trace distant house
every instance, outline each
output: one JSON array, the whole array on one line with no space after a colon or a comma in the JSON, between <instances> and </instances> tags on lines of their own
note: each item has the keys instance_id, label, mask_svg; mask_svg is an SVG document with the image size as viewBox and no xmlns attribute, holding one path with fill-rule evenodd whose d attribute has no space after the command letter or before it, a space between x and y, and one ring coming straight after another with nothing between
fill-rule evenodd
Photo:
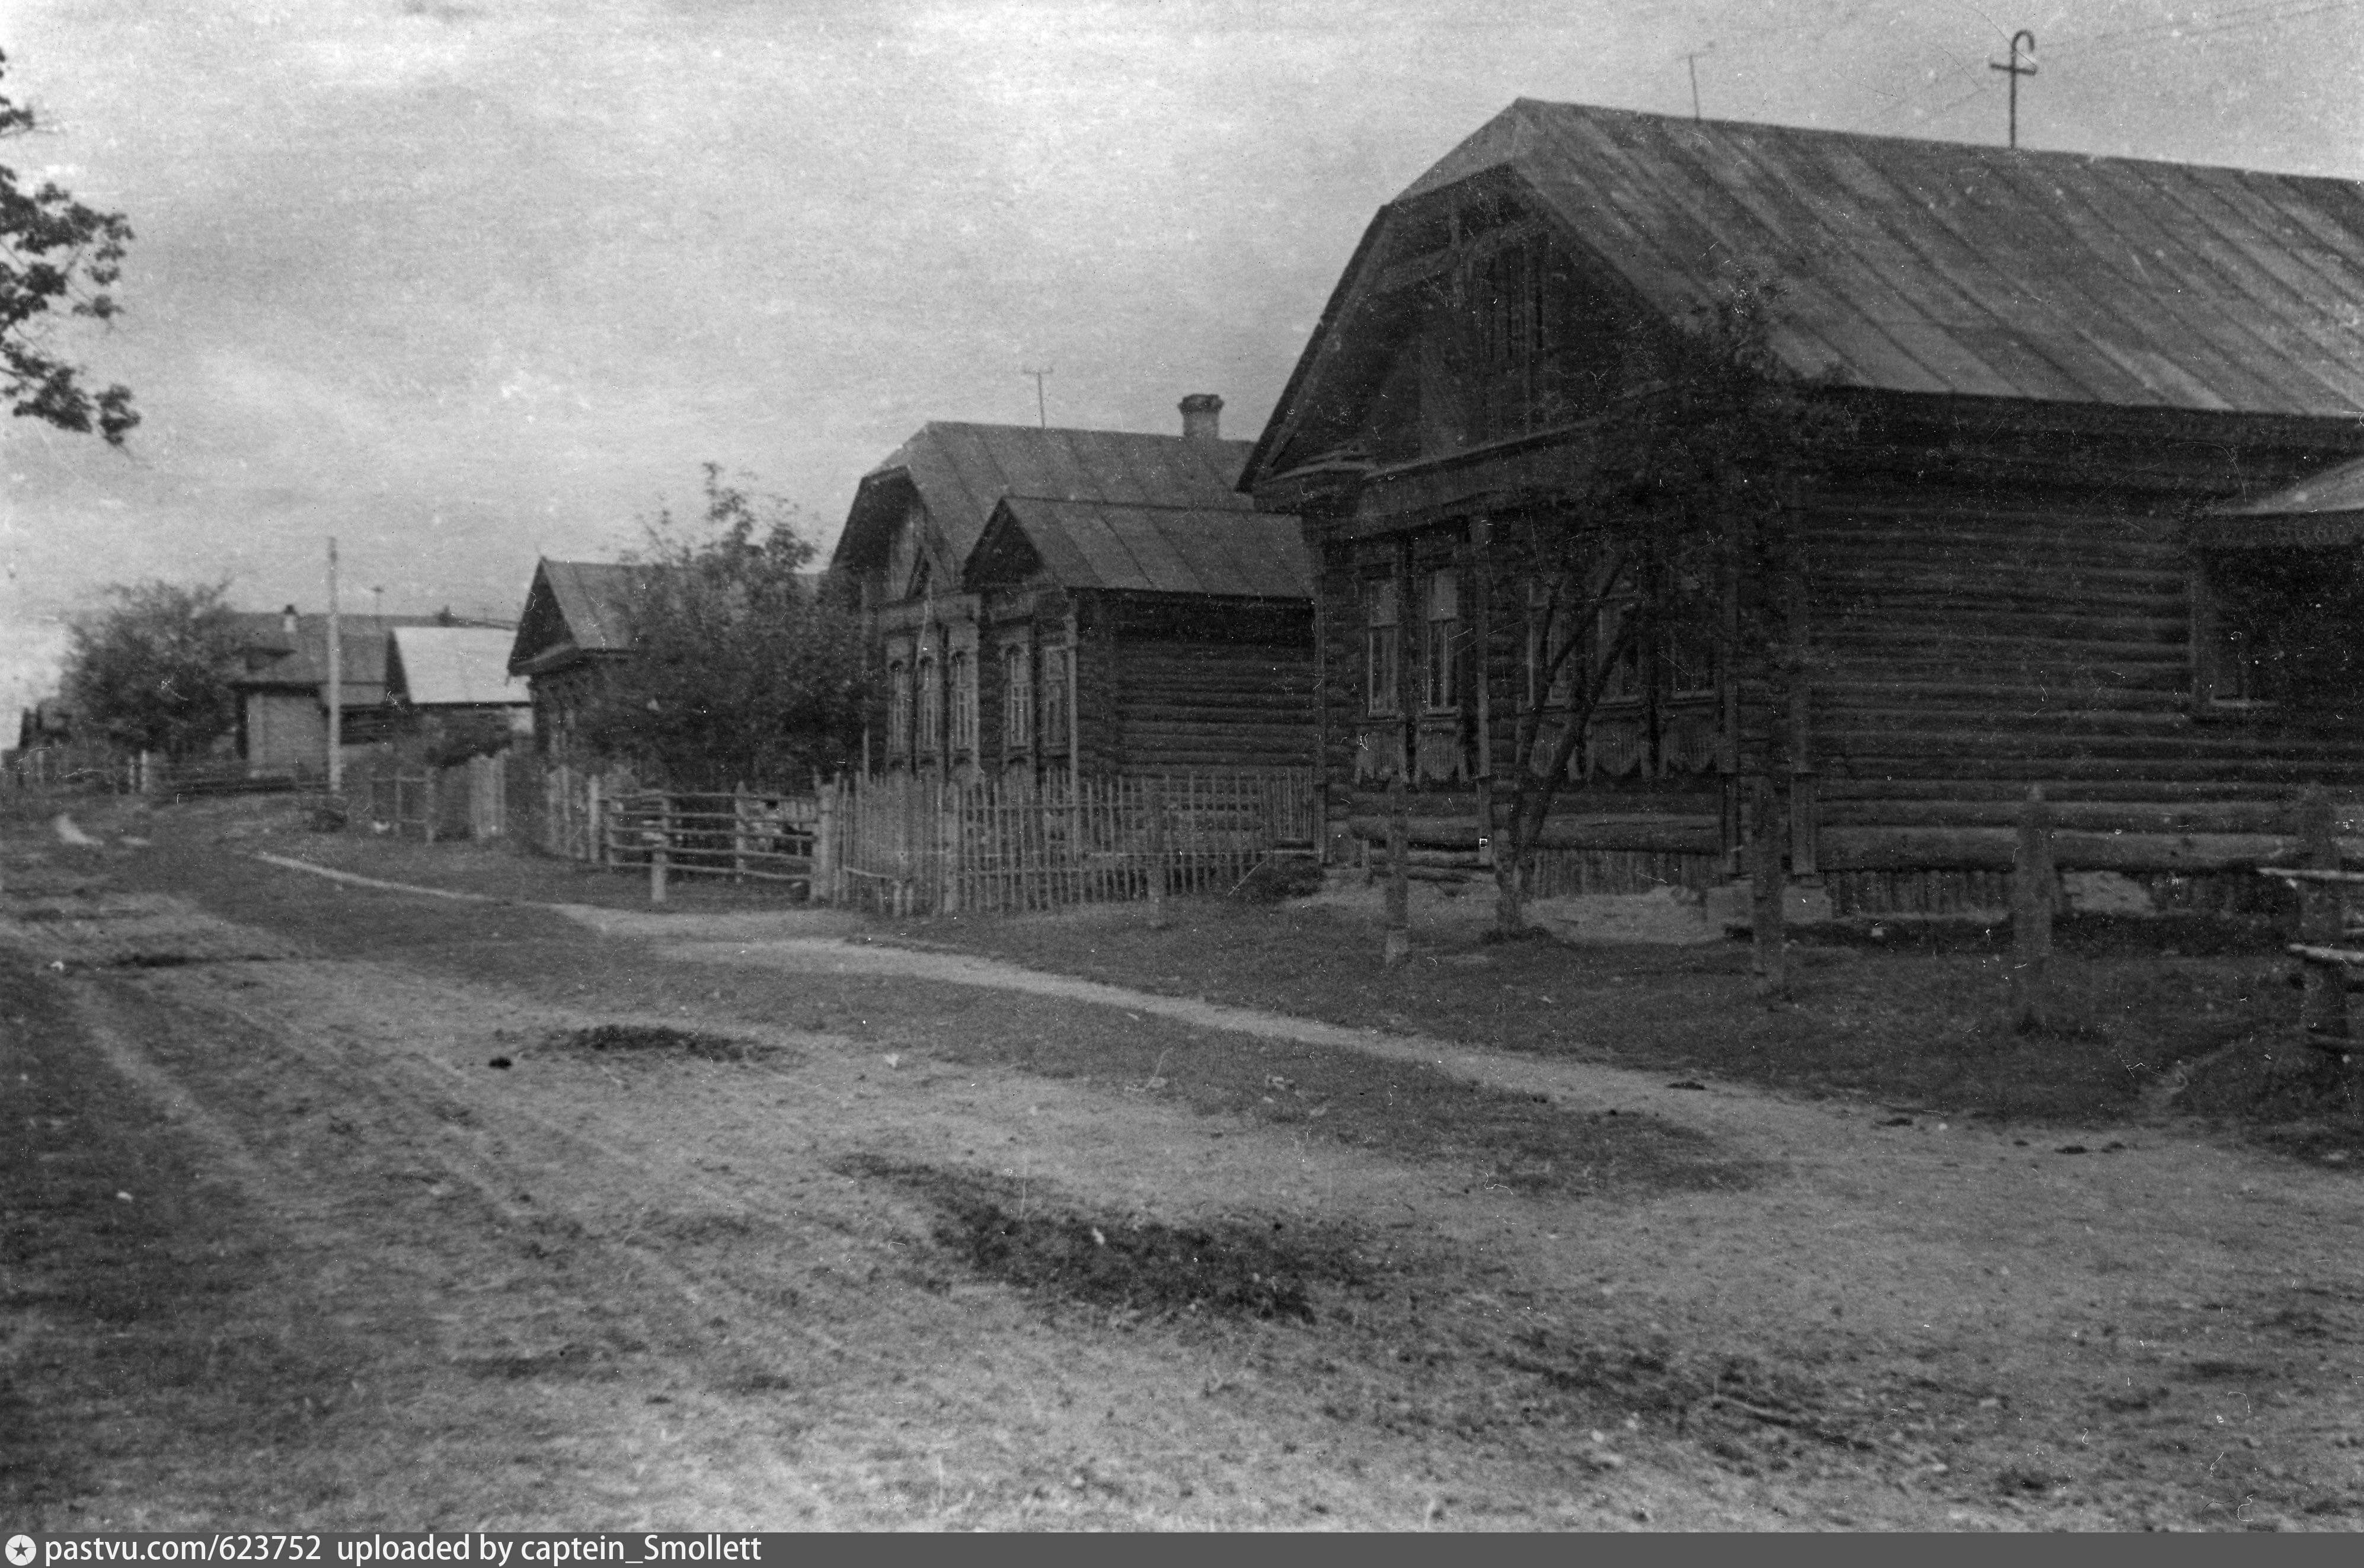
<instances>
[{"instance_id":1,"label":"distant house","mask_svg":"<svg viewBox=\"0 0 2364 1568\"><path fill-rule=\"evenodd\" d=\"M240 672L231 682L238 704L237 751L252 774L325 769L328 729L328 616L301 613L291 605L278 614L244 613L239 617ZM386 636L395 627L450 624L450 617L340 616L340 741L349 749L390 738L396 716L385 701Z\"/></svg>"},{"instance_id":2,"label":"distant house","mask_svg":"<svg viewBox=\"0 0 2364 1568\"><path fill-rule=\"evenodd\" d=\"M390 631L385 668L387 700L409 728L433 746L470 745L489 751L507 743L511 737L530 735L533 727L530 696L526 683L508 675L507 666L515 634L504 628L422 626L395 628Z\"/></svg>"},{"instance_id":3,"label":"distant house","mask_svg":"<svg viewBox=\"0 0 2364 1568\"><path fill-rule=\"evenodd\" d=\"M1304 557L1291 520L1258 515L1236 485L1249 444L1220 439L1220 398L1199 394L1184 400L1182 436L931 422L861 482L831 566L863 611L873 680L866 749L873 767L968 780L1020 772L1043 776L1309 763L1312 628Z\"/></svg>"},{"instance_id":4,"label":"distant house","mask_svg":"<svg viewBox=\"0 0 2364 1568\"><path fill-rule=\"evenodd\" d=\"M1314 557L1322 637L1320 724L1331 820L1374 823L1386 780L1409 779L1425 835L1472 849L1496 842L1518 715L1539 690L1532 618L1547 585L1512 541L1578 522L1592 482L1590 431L1660 395L1661 345L1747 275L1769 284L1767 350L1809 398L1849 416L1846 450L1812 471L1767 472L1800 557L1779 584L1727 573L1721 608L1600 666L1609 696L1582 738L1536 866L1551 884L1605 888L1716 880L1734 865L1756 780L1777 788L1790 873L1826 881L1838 909L1942 908L1991 897L1978 878L2009 867L2013 802L2041 784L2069 829L2063 856L2153 879L2238 866L2264 851L2293 786L2364 787L2364 729L2351 703L2272 684L2257 654L2326 571L2352 573L2364 476L2309 479L2364 451L2364 187L2344 181L1692 119L1522 100L1476 132L1373 218L1248 462L1242 481L1267 508L1301 517ZM1779 596L1792 611L1779 651L1738 638L1740 606Z\"/></svg>"},{"instance_id":5,"label":"distant house","mask_svg":"<svg viewBox=\"0 0 2364 1568\"><path fill-rule=\"evenodd\" d=\"M630 605L633 583L653 568L636 564L554 561L544 557L538 563L506 664L508 674L527 682L537 750L561 759L576 754L576 721L606 667L630 652Z\"/></svg>"}]
</instances>

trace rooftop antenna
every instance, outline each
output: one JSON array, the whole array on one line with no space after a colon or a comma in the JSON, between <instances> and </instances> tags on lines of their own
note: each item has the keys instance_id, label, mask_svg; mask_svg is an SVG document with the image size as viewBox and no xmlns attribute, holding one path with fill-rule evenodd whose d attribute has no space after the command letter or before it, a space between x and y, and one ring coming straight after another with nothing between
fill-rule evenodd
<instances>
[{"instance_id":1,"label":"rooftop antenna","mask_svg":"<svg viewBox=\"0 0 2364 1568\"><path fill-rule=\"evenodd\" d=\"M2032 58L2036 49L2036 40L2031 30L2022 29L2013 34L2011 42L2011 60L2007 62L1990 61L1990 70L2006 72L2009 78L2008 146L2016 149L2016 109L2018 81L2023 76L2033 76L2038 72ZM2021 64L2024 39L2025 55L2031 57L2026 64Z\"/></svg>"},{"instance_id":2,"label":"rooftop antenna","mask_svg":"<svg viewBox=\"0 0 2364 1568\"><path fill-rule=\"evenodd\" d=\"M1701 50L1688 52L1682 56L1689 71L1694 120L1699 122L1702 118L1696 67L1696 61L1702 55L1714 50L1715 44L1712 41Z\"/></svg>"},{"instance_id":3,"label":"rooftop antenna","mask_svg":"<svg viewBox=\"0 0 2364 1568\"><path fill-rule=\"evenodd\" d=\"M1044 380L1054 372L1054 368L1047 367L1040 369L1021 369L1021 373L1032 377L1036 381L1038 398L1038 420L1042 428L1047 428L1047 406L1044 391Z\"/></svg>"}]
</instances>

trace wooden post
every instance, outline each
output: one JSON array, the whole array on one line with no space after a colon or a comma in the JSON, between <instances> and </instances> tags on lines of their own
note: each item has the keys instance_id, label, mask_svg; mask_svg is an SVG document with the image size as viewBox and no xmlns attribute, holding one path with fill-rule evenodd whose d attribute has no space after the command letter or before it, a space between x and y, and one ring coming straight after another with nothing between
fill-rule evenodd
<instances>
[{"instance_id":1,"label":"wooden post","mask_svg":"<svg viewBox=\"0 0 2364 1568\"><path fill-rule=\"evenodd\" d=\"M2303 965L2302 1027L2308 1037L2327 1042L2347 1039L2344 965L2308 962ZM2298 826L2304 866L2312 870L2336 872L2341 862L2333 803L2322 786L2313 786L2302 793L2298 805ZM2338 883L2328 881L2303 881L2298 884L2301 905L2300 941L2317 947L2344 947L2344 894Z\"/></svg>"},{"instance_id":2,"label":"wooden post","mask_svg":"<svg viewBox=\"0 0 2364 1568\"><path fill-rule=\"evenodd\" d=\"M601 782L599 774L592 773L585 781L585 814L587 854L585 858L595 865L604 867L608 862Z\"/></svg>"},{"instance_id":3,"label":"wooden post","mask_svg":"<svg viewBox=\"0 0 2364 1568\"><path fill-rule=\"evenodd\" d=\"M440 771L430 761L424 773L422 792L424 802L422 812L423 840L429 844L435 842L440 811Z\"/></svg>"},{"instance_id":4,"label":"wooden post","mask_svg":"<svg viewBox=\"0 0 2364 1568\"><path fill-rule=\"evenodd\" d=\"M1476 795L1478 836L1477 847L1480 866L1491 869L1495 863L1495 819L1494 782L1490 772L1478 777Z\"/></svg>"},{"instance_id":5,"label":"wooden post","mask_svg":"<svg viewBox=\"0 0 2364 1568\"><path fill-rule=\"evenodd\" d=\"M734 883L742 882L744 877L747 837L748 791L745 782L742 781L734 786L732 797L732 879Z\"/></svg>"},{"instance_id":6,"label":"wooden post","mask_svg":"<svg viewBox=\"0 0 2364 1568\"><path fill-rule=\"evenodd\" d=\"M1770 778L1760 776L1755 780L1750 817L1753 884L1752 974L1756 996L1767 1003L1788 999L1789 984L1786 930L1786 876L1783 863L1785 834L1777 793Z\"/></svg>"},{"instance_id":7,"label":"wooden post","mask_svg":"<svg viewBox=\"0 0 2364 1568\"><path fill-rule=\"evenodd\" d=\"M1401 771L1389 780L1388 837L1389 863L1385 902L1387 927L1383 957L1385 967L1398 967L1409 961L1411 951L1409 926L1409 821L1408 795Z\"/></svg>"},{"instance_id":8,"label":"wooden post","mask_svg":"<svg viewBox=\"0 0 2364 1568\"><path fill-rule=\"evenodd\" d=\"M2043 1029L2048 1026L2046 974L2050 954L2055 876L2051 836L2054 817L2039 785L2033 785L2020 809L2013 884L2013 957L2010 1009L2013 1028L2021 1033Z\"/></svg>"},{"instance_id":9,"label":"wooden post","mask_svg":"<svg viewBox=\"0 0 2364 1568\"><path fill-rule=\"evenodd\" d=\"M808 896L828 903L842 904L843 900L838 884L839 859L836 841L839 782L816 785L818 808Z\"/></svg>"},{"instance_id":10,"label":"wooden post","mask_svg":"<svg viewBox=\"0 0 2364 1568\"><path fill-rule=\"evenodd\" d=\"M668 855L672 828L672 796L660 795L658 801L657 831L651 847L650 864L650 900L652 905L663 905L667 901Z\"/></svg>"},{"instance_id":11,"label":"wooden post","mask_svg":"<svg viewBox=\"0 0 2364 1568\"><path fill-rule=\"evenodd\" d=\"M1148 817L1149 889L1152 929L1166 929L1167 853L1164 782L1161 778L1149 780L1146 786Z\"/></svg>"}]
</instances>

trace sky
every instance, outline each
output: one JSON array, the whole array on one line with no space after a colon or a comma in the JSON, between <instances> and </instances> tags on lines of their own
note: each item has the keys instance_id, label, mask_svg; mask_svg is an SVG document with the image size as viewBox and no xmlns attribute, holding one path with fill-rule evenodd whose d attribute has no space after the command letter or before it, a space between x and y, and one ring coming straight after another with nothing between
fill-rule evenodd
<instances>
[{"instance_id":1,"label":"sky","mask_svg":"<svg viewBox=\"0 0 2364 1568\"><path fill-rule=\"evenodd\" d=\"M1256 435L1372 212L1519 95L1685 115L1714 117L1999 144L2011 33L2034 32L2038 75L2020 82L2021 145L2364 179L2364 0L0 0L1 93L44 114L46 130L0 145L0 162L128 216L136 232L111 329L84 323L52 339L96 381L129 384L145 420L123 452L22 419L0 421L0 721L53 687L67 620L129 581L226 582L241 607L325 607L326 540L339 540L345 609L516 616L538 556L608 560L640 544L661 508L694 517L705 462L795 504L817 545L831 543L859 478L928 419L1032 422L1039 388L1054 425L1178 432L1182 395L1221 394L1226 435Z\"/></svg>"}]
</instances>

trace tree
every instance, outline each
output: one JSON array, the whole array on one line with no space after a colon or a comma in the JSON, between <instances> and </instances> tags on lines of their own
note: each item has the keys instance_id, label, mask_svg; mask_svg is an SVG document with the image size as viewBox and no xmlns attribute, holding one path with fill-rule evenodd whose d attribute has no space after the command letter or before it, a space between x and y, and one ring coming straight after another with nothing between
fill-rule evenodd
<instances>
[{"instance_id":1,"label":"tree","mask_svg":"<svg viewBox=\"0 0 2364 1568\"><path fill-rule=\"evenodd\" d=\"M65 692L79 726L128 750L194 753L236 727L236 702L230 683L237 671L240 645L239 618L226 605L227 584L190 586L152 581L108 588L109 607L70 622Z\"/></svg>"},{"instance_id":2,"label":"tree","mask_svg":"<svg viewBox=\"0 0 2364 1568\"><path fill-rule=\"evenodd\" d=\"M60 306L66 315L109 322L120 310L111 293L133 231L123 216L85 206L51 181L28 190L13 169L0 164L0 385L15 417L37 418L69 431L100 433L108 444L118 447L139 421L128 389L117 384L93 395L83 384L81 370L52 352L46 340ZM28 135L40 128L35 111L0 95L0 139ZM6 76L6 56L0 53L0 76Z\"/></svg>"},{"instance_id":3,"label":"tree","mask_svg":"<svg viewBox=\"0 0 2364 1568\"><path fill-rule=\"evenodd\" d=\"M675 789L720 791L744 784L793 784L842 765L859 746L862 667L858 624L826 598L808 568L816 548L797 534L793 505L724 484L719 465L707 464L704 482L706 538L684 538L668 511L652 523L625 607L632 654L614 663L580 719L581 735L596 752L630 764Z\"/></svg>"},{"instance_id":4,"label":"tree","mask_svg":"<svg viewBox=\"0 0 2364 1568\"><path fill-rule=\"evenodd\" d=\"M1528 873L1553 803L1586 743L1601 703L1628 695L1654 704L1670 670L1756 672L1779 751L1793 651L1786 631L1794 579L1784 495L1853 427L1846 414L1788 372L1767 348L1767 314L1776 288L1745 278L1657 343L1645 389L1618 402L1586 430L1585 479L1574 488L1512 498L1489 543L1530 589L1525 612L1527 680L1518 695L1506 840L1495 856L1498 926L1506 937L1523 930Z\"/></svg>"}]
</instances>

